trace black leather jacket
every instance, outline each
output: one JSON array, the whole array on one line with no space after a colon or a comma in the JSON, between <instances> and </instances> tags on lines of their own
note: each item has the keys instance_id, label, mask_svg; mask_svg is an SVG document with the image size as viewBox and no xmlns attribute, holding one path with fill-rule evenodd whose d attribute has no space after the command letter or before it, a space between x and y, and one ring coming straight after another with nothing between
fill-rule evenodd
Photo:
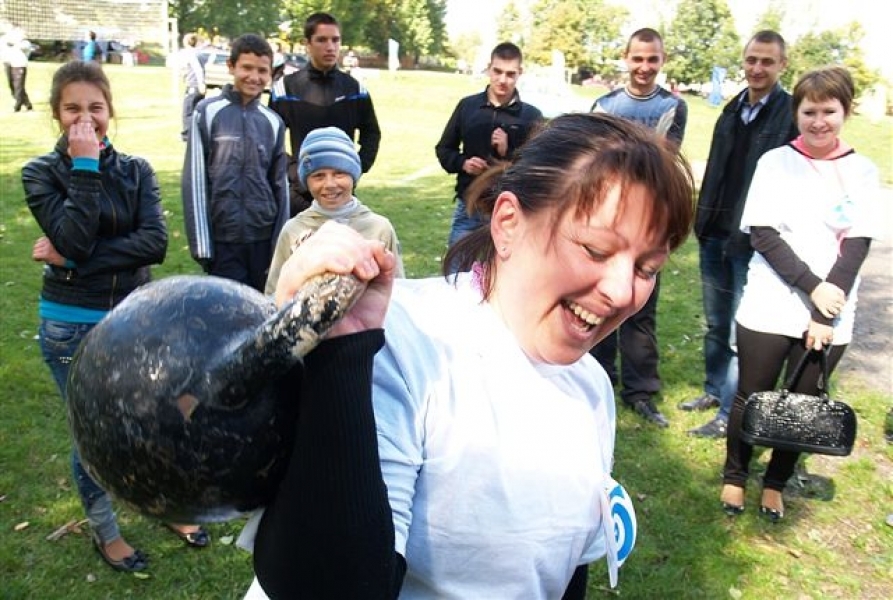
<instances>
[{"instance_id":1,"label":"black leather jacket","mask_svg":"<svg viewBox=\"0 0 893 600\"><path fill-rule=\"evenodd\" d=\"M41 296L49 301L91 309L110 310L136 288L150 280L149 265L162 263L166 253L168 238L160 200L160 190L153 168L143 159L118 153L109 145L100 152L100 173L72 169L72 161L67 153L68 141L63 134L53 152L31 160L22 170L22 179L29 208L43 231L58 252L67 259L66 267L46 265Z\"/></svg>"}]
</instances>

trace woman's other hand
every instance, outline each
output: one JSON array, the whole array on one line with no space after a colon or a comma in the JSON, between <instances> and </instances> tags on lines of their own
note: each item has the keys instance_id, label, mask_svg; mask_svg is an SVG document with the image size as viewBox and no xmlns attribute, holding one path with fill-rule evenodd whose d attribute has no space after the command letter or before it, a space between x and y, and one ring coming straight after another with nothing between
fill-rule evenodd
<instances>
[{"instance_id":1,"label":"woman's other hand","mask_svg":"<svg viewBox=\"0 0 893 600\"><path fill-rule=\"evenodd\" d=\"M61 267L65 265L66 260L55 248L49 239L45 236L40 236L35 242L32 251L32 260Z\"/></svg>"},{"instance_id":2,"label":"woman's other hand","mask_svg":"<svg viewBox=\"0 0 893 600\"><path fill-rule=\"evenodd\" d=\"M323 273L352 274L367 286L361 297L341 320L332 327L328 338L382 327L390 298L396 265L396 257L378 240L367 240L350 227L329 220L315 233L299 245L283 266L278 280L275 295L276 304L280 307L292 299L303 284L312 277Z\"/></svg>"},{"instance_id":3,"label":"woman's other hand","mask_svg":"<svg viewBox=\"0 0 893 600\"><path fill-rule=\"evenodd\" d=\"M822 350L823 346L832 344L833 338L833 326L821 324L811 320L808 326L805 345L807 349Z\"/></svg>"},{"instance_id":4,"label":"woman's other hand","mask_svg":"<svg viewBox=\"0 0 893 600\"><path fill-rule=\"evenodd\" d=\"M845 293L837 286L829 282L823 281L810 293L810 298L813 303L826 318L835 318L841 311L846 301Z\"/></svg>"}]
</instances>

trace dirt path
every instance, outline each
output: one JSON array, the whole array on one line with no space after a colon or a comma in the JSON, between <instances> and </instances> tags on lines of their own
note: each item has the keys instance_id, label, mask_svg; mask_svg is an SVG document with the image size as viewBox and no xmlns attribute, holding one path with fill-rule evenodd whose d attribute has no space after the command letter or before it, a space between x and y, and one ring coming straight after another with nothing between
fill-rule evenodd
<instances>
[{"instance_id":1,"label":"dirt path","mask_svg":"<svg viewBox=\"0 0 893 600\"><path fill-rule=\"evenodd\" d=\"M856 378L865 385L887 395L893 404L893 188L885 188L882 193L883 216L886 227L885 239L873 241L869 255L861 271L862 281L859 291L859 301L856 318L854 337L838 368L839 373Z\"/></svg>"}]
</instances>

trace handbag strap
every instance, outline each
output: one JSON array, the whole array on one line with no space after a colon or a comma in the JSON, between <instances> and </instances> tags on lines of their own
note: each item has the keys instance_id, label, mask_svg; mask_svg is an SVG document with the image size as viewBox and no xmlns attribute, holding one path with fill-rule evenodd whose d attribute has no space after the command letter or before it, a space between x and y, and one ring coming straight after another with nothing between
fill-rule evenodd
<instances>
[{"instance_id":1,"label":"handbag strap","mask_svg":"<svg viewBox=\"0 0 893 600\"><path fill-rule=\"evenodd\" d=\"M831 346L826 344L819 353L821 367L822 371L817 383L819 394L821 398L827 401L829 398L828 394L829 388L828 354ZM791 390L797 382L805 367L807 361L809 357L815 350L810 349L802 355L795 368L786 381L782 391L787 392Z\"/></svg>"}]
</instances>

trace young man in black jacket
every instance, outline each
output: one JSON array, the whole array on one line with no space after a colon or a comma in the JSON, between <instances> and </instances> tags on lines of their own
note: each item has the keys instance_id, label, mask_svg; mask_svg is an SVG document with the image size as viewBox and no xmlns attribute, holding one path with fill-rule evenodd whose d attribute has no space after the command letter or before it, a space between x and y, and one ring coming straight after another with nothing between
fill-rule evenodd
<instances>
[{"instance_id":1,"label":"young man in black jacket","mask_svg":"<svg viewBox=\"0 0 893 600\"><path fill-rule=\"evenodd\" d=\"M340 27L337 20L329 13L315 13L306 19L304 30L304 41L309 59L308 67L277 80L272 87L270 107L282 117L290 134L291 158L289 165L291 216L310 206L313 197L301 184L297 176L296 155L308 133L314 129L332 126L339 128L360 146L358 151L363 173L368 172L374 164L379 148L381 134L371 97L365 87L350 75L338 69L341 41Z\"/></svg>"},{"instance_id":2,"label":"young man in black jacket","mask_svg":"<svg viewBox=\"0 0 893 600\"><path fill-rule=\"evenodd\" d=\"M438 160L446 172L457 174L456 203L449 240L450 247L461 237L482 224L480 216L468 214L463 197L472 180L498 161L509 159L517 148L526 141L532 125L543 118L541 111L532 105L522 102L515 86L522 73L522 53L516 45L508 42L498 44L492 51L488 73L490 83L483 92L463 98L456 106L435 149Z\"/></svg>"},{"instance_id":3,"label":"young man in black jacket","mask_svg":"<svg viewBox=\"0 0 893 600\"><path fill-rule=\"evenodd\" d=\"M756 33L746 45L743 56L743 68L749 85L725 106L716 124L698 201L695 230L699 242L701 281L707 330L704 340L706 378L704 395L678 405L681 410L705 410L720 407L712 421L688 433L702 437L724 438L738 379L734 334L734 317L745 284L748 265L752 252L748 236L739 230L739 223L749 188L758 160L765 152L785 144L797 136L790 96L777 81L787 65L785 40L777 32L765 30Z\"/></svg>"}]
</instances>

